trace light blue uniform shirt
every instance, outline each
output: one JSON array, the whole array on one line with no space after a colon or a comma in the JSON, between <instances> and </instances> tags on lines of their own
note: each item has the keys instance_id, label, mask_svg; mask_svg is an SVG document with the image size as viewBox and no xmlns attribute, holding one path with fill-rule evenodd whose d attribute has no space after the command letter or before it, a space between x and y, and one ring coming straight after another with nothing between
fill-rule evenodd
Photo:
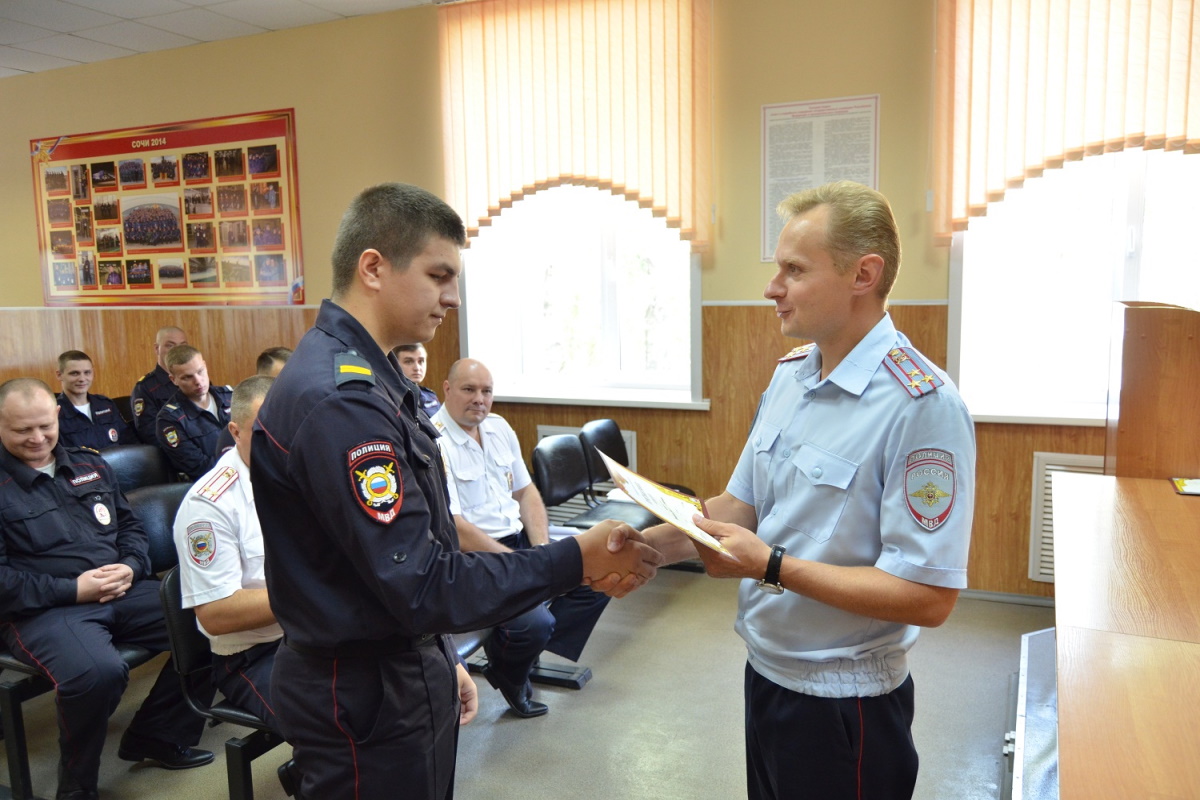
<instances>
[{"instance_id":1,"label":"light blue uniform shirt","mask_svg":"<svg viewBox=\"0 0 1200 800\"><path fill-rule=\"evenodd\" d=\"M816 348L804 359L780 363L762 400L750 436L727 488L734 497L756 508L758 536L769 544L785 545L788 556L843 566L873 566L906 580L942 587L965 588L975 477L974 425L957 390L945 374L916 354L945 384L916 398L883 363L893 348L912 346L886 314L825 380L821 380L821 354ZM790 591L771 596L746 579L740 587L737 630L747 644L751 666L767 679L795 691L822 697L876 696L896 689L908 675L906 654L917 638L919 627L877 620L843 611Z\"/></svg>"}]
</instances>

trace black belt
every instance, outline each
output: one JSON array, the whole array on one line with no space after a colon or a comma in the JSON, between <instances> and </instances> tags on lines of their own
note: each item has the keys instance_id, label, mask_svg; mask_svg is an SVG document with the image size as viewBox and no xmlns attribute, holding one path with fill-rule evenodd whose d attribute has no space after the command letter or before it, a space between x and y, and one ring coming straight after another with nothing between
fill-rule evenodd
<instances>
[{"instance_id":1,"label":"black belt","mask_svg":"<svg viewBox=\"0 0 1200 800\"><path fill-rule=\"evenodd\" d=\"M302 654L326 659L380 657L414 650L418 648L436 644L438 640L437 634L423 634L415 637L394 636L378 640L360 640L344 642L332 647L319 647L297 643L285 638L284 643L293 650Z\"/></svg>"}]
</instances>

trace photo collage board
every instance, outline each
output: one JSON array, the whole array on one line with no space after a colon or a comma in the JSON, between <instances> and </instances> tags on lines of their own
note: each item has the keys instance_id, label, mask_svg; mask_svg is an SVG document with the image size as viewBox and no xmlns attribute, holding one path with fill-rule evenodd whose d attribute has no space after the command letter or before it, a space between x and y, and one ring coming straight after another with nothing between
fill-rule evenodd
<instances>
[{"instance_id":1,"label":"photo collage board","mask_svg":"<svg viewBox=\"0 0 1200 800\"><path fill-rule=\"evenodd\" d=\"M30 141L45 301L47 305L181 305L304 304L293 109L266 112Z\"/></svg>"}]
</instances>

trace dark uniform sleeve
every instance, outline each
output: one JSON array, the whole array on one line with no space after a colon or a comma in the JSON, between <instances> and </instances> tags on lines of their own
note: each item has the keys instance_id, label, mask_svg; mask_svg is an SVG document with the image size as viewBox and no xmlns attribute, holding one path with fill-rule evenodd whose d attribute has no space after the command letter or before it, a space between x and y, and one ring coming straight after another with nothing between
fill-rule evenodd
<instances>
[{"instance_id":1,"label":"dark uniform sleeve","mask_svg":"<svg viewBox=\"0 0 1200 800\"><path fill-rule=\"evenodd\" d=\"M581 584L582 560L578 545L571 539L547 547L507 554L458 552L445 532L438 536L433 526L452 525L445 501L445 479L436 447L428 441L429 453L411 444L403 421L375 395L346 389L322 401L299 432L288 460L289 475L311 500L318 527L336 539L335 544L354 565L372 593L408 633L465 631L499 622ZM437 497L427 498L425 493L437 491ZM373 437L363 431L385 432ZM412 435L425 436L414 428Z\"/></svg>"},{"instance_id":2,"label":"dark uniform sleeve","mask_svg":"<svg viewBox=\"0 0 1200 800\"><path fill-rule=\"evenodd\" d=\"M173 468L187 476L193 482L203 476L211 466L213 458L200 443L191 438L185 421L178 418L179 412L173 412L169 403L163 406L158 415L156 422L157 444L164 452Z\"/></svg>"},{"instance_id":3,"label":"dark uniform sleeve","mask_svg":"<svg viewBox=\"0 0 1200 800\"><path fill-rule=\"evenodd\" d=\"M75 579L18 569L11 566L7 548L7 530L0 538L0 621L6 621L51 607L74 604L78 595Z\"/></svg>"},{"instance_id":4,"label":"dark uniform sleeve","mask_svg":"<svg viewBox=\"0 0 1200 800\"><path fill-rule=\"evenodd\" d=\"M131 391L130 400L134 431L137 439L143 443L157 445L156 420L161 405L143 388L143 384L140 380Z\"/></svg>"},{"instance_id":5,"label":"dark uniform sleeve","mask_svg":"<svg viewBox=\"0 0 1200 800\"><path fill-rule=\"evenodd\" d=\"M118 431L118 439L117 444L123 445L130 444L138 444L140 439L135 430L128 424L124 420L118 411L114 415L115 419L114 426Z\"/></svg>"}]
</instances>

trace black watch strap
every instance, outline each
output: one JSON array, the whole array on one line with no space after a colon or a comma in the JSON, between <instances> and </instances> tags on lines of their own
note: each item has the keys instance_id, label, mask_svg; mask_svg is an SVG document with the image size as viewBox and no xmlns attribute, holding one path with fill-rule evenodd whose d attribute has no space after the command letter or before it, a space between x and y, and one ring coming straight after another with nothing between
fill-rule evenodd
<instances>
[{"instance_id":1,"label":"black watch strap","mask_svg":"<svg viewBox=\"0 0 1200 800\"><path fill-rule=\"evenodd\" d=\"M775 544L772 548L763 580L764 584L779 586L782 561L785 553L785 548L781 545Z\"/></svg>"}]
</instances>

